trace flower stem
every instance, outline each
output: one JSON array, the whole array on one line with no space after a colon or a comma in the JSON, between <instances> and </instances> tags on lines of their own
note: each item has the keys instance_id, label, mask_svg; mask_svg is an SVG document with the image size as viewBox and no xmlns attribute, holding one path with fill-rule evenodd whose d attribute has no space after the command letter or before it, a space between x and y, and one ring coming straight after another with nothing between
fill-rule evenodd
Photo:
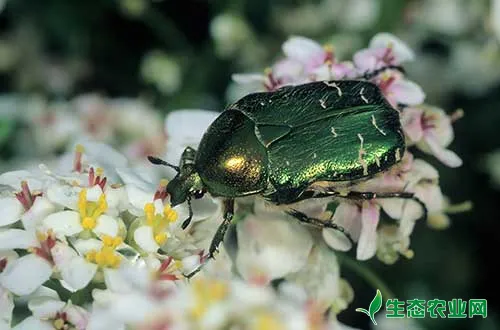
<instances>
[{"instance_id":1,"label":"flower stem","mask_svg":"<svg viewBox=\"0 0 500 330\"><path fill-rule=\"evenodd\" d=\"M385 299L391 299L395 298L395 295L383 281L379 276L370 269L361 263L345 255L346 254L336 253L337 257L341 265L343 265L354 272L359 276L369 283L372 287L381 291L382 295Z\"/></svg>"}]
</instances>

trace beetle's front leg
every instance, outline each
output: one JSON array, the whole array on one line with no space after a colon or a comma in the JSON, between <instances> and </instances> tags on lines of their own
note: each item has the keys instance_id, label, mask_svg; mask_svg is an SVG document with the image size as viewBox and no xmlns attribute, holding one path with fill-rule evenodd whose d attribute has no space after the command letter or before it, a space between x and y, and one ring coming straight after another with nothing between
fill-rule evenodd
<instances>
[{"instance_id":1,"label":"beetle's front leg","mask_svg":"<svg viewBox=\"0 0 500 330\"><path fill-rule=\"evenodd\" d=\"M208 254L204 257L200 265L194 270L190 273L185 275L186 278L190 278L200 271L203 266L211 259L212 259L218 250L219 245L223 241L228 228L233 218L234 212L234 199L225 199L223 202L224 211L223 218L223 222L219 226L214 236L210 245Z\"/></svg>"}]
</instances>

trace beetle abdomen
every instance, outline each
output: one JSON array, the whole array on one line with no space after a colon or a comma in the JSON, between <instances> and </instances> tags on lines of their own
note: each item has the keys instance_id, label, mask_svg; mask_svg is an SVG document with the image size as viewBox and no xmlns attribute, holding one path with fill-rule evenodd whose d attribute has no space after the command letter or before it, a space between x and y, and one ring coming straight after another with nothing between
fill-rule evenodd
<instances>
[{"instance_id":1,"label":"beetle abdomen","mask_svg":"<svg viewBox=\"0 0 500 330\"><path fill-rule=\"evenodd\" d=\"M249 118L239 111L226 110L211 125L201 140L195 162L197 171L208 190L213 196L236 197L243 196L260 192L267 186L268 174L268 161L267 150L257 138L255 134L255 125Z\"/></svg>"},{"instance_id":2,"label":"beetle abdomen","mask_svg":"<svg viewBox=\"0 0 500 330\"><path fill-rule=\"evenodd\" d=\"M390 167L401 159L405 150L405 144L398 113L385 99L379 88L375 84L365 81L342 81L318 82L285 87L274 92L249 94L230 107L240 110L255 122L257 127L266 126L287 127L282 135L277 134L267 145L270 172L269 179L274 188L271 199L281 203L292 202L310 184L317 181L350 181L369 177Z\"/></svg>"}]
</instances>

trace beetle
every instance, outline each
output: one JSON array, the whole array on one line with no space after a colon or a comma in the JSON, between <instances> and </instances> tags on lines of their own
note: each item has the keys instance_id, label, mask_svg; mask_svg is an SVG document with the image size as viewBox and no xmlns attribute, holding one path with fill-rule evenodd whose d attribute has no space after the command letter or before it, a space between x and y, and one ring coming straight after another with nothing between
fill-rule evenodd
<instances>
[{"instance_id":1,"label":"beetle","mask_svg":"<svg viewBox=\"0 0 500 330\"><path fill-rule=\"evenodd\" d=\"M189 205L189 216L181 226L185 229L192 219L191 198L201 198L206 193L223 199L223 221L210 244L207 260L214 256L233 218L235 198L258 194L271 203L278 205L290 205L309 198L339 197L353 199L394 198L414 199L425 209L425 205L411 193L405 192L382 193L345 191L345 187L367 179L396 165L403 157L406 147L398 110L390 105L376 84L365 80L352 80L322 81L285 86L274 91L249 94L227 107L211 124L203 135L197 151L189 146L184 150L178 167L155 157L148 157L152 163L166 165L176 170L177 174L166 186L172 207L187 201ZM298 211L290 209L288 213L302 222L343 231L352 242L349 234L333 223L313 219Z\"/></svg>"}]
</instances>

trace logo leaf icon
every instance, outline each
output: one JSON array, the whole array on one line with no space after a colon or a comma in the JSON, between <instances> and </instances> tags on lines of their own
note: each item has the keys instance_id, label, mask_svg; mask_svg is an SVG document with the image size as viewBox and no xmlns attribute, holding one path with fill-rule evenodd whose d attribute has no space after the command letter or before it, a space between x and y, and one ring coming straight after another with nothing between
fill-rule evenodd
<instances>
[{"instance_id":1,"label":"logo leaf icon","mask_svg":"<svg viewBox=\"0 0 500 330\"><path fill-rule=\"evenodd\" d=\"M375 296L370 304L369 309L369 311L366 310L361 308L357 308L356 311L364 313L369 316L375 326L377 324L374 318L375 314L381 309L382 303L382 296L380 290L377 289L377 292Z\"/></svg>"}]
</instances>

